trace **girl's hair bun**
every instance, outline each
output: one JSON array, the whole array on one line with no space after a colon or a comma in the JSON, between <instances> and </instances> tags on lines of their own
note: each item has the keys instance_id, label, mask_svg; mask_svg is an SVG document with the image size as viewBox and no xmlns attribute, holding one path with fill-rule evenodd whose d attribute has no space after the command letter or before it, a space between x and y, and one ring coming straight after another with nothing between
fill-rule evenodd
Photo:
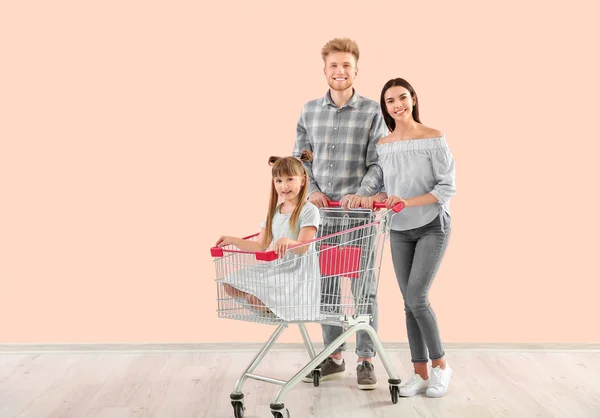
<instances>
[{"instance_id":1,"label":"girl's hair bun","mask_svg":"<svg viewBox=\"0 0 600 418\"><path fill-rule=\"evenodd\" d=\"M304 162L309 162L313 160L313 156L312 152L306 149L304 149L301 154L300 156L300 160Z\"/></svg>"},{"instance_id":2,"label":"girl's hair bun","mask_svg":"<svg viewBox=\"0 0 600 418\"><path fill-rule=\"evenodd\" d=\"M271 166L273 166L277 161L281 159L281 157L275 156L271 156L270 158L269 156L268 164Z\"/></svg>"}]
</instances>

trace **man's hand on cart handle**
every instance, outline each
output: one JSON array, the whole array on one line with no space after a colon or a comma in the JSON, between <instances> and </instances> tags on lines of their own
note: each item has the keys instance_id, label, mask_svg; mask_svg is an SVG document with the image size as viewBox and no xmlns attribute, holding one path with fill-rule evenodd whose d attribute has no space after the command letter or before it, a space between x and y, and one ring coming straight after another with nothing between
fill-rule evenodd
<instances>
[{"instance_id":1,"label":"man's hand on cart handle","mask_svg":"<svg viewBox=\"0 0 600 418\"><path fill-rule=\"evenodd\" d=\"M321 192L318 191L311 193L308 198L308 201L312 203L319 208L324 207L328 207L328 203L331 199L326 195Z\"/></svg>"},{"instance_id":2,"label":"man's hand on cart handle","mask_svg":"<svg viewBox=\"0 0 600 418\"><path fill-rule=\"evenodd\" d=\"M375 203L383 202L387 198L387 194L383 192L381 192L377 194L369 197L363 197L361 201L361 205L360 206L364 208L378 210L379 208L375 209Z\"/></svg>"},{"instance_id":3,"label":"man's hand on cart handle","mask_svg":"<svg viewBox=\"0 0 600 418\"><path fill-rule=\"evenodd\" d=\"M344 209L355 208L360 208L363 197L363 196L355 194L350 194L345 196L340 200L340 204L342 205Z\"/></svg>"}]
</instances>

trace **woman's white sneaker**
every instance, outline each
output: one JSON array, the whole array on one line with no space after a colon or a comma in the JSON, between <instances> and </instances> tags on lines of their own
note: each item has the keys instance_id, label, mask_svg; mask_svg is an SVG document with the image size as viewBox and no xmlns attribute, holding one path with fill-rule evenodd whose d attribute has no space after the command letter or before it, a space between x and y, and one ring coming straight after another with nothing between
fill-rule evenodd
<instances>
[{"instance_id":1,"label":"woman's white sneaker","mask_svg":"<svg viewBox=\"0 0 600 418\"><path fill-rule=\"evenodd\" d=\"M429 381L429 386L426 391L426 395L433 398L440 397L444 396L446 394L452 374L452 370L447 362L444 370L439 366L431 370L431 375Z\"/></svg>"},{"instance_id":2,"label":"woman's white sneaker","mask_svg":"<svg viewBox=\"0 0 600 418\"><path fill-rule=\"evenodd\" d=\"M420 393L425 393L429 386L429 379L425 380L421 378L417 373L411 379L399 388L399 395L402 397L408 397L413 396Z\"/></svg>"}]
</instances>

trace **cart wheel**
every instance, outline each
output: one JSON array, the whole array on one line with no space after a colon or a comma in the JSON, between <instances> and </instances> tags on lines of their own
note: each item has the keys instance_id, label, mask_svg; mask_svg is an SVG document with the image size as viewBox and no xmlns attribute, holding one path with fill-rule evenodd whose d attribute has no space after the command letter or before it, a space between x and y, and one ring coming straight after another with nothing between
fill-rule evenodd
<instances>
[{"instance_id":1,"label":"cart wheel","mask_svg":"<svg viewBox=\"0 0 600 418\"><path fill-rule=\"evenodd\" d=\"M393 404L397 404L399 396L399 387L390 385L389 388L391 396L391 399Z\"/></svg>"},{"instance_id":2,"label":"cart wheel","mask_svg":"<svg viewBox=\"0 0 600 418\"><path fill-rule=\"evenodd\" d=\"M237 418L243 418L244 416L244 409L245 409L242 402L232 402L233 407L234 411L234 417Z\"/></svg>"},{"instance_id":3,"label":"cart wheel","mask_svg":"<svg viewBox=\"0 0 600 418\"><path fill-rule=\"evenodd\" d=\"M318 387L320 383L320 380L321 374L320 370L314 370L313 373L313 383L315 387Z\"/></svg>"},{"instance_id":4,"label":"cart wheel","mask_svg":"<svg viewBox=\"0 0 600 418\"><path fill-rule=\"evenodd\" d=\"M280 411L272 411L274 418L290 418L290 414L288 409L286 407L285 411L285 415Z\"/></svg>"}]
</instances>

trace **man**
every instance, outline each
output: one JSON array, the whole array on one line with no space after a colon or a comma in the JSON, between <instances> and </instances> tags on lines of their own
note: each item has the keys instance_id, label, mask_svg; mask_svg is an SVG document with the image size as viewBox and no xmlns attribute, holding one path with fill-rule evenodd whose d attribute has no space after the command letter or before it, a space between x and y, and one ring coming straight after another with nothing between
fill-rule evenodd
<instances>
[{"instance_id":1,"label":"man","mask_svg":"<svg viewBox=\"0 0 600 418\"><path fill-rule=\"evenodd\" d=\"M297 127L297 136L293 156L299 156L304 148L313 152L313 161L305 164L309 178L308 200L319 207L327 207L329 200L347 200L349 208L358 207L362 196L370 196L379 192L378 186L382 180L382 172L377 163L376 142L387 133L378 102L359 96L352 86L358 71L359 50L355 41L337 38L328 42L322 49L322 56L325 64L324 73L330 88L324 97L308 102L303 108ZM378 386L371 359L376 353L370 337L364 332L357 332L357 379L359 389L373 389ZM346 370L342 352L345 348L345 343L321 364L321 382L340 375ZM376 291L374 280L369 280L368 300L371 305L369 312L372 316L371 325L377 331L377 310ZM324 344L328 345L344 331L342 327L322 324ZM339 295L339 277L323 280L323 295L331 296L336 287ZM324 226L321 236L336 232L335 225L329 228ZM304 381L313 381L307 376Z\"/></svg>"}]
</instances>

